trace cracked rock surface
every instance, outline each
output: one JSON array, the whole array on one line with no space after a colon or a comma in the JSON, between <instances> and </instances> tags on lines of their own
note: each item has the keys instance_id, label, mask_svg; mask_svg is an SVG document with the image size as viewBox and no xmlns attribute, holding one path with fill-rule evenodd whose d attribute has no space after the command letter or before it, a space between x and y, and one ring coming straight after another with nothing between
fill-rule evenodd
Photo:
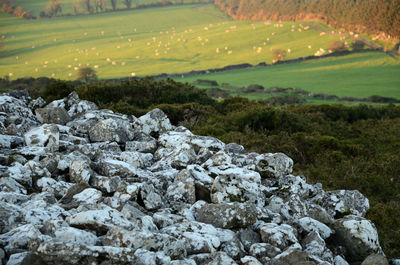
<instances>
[{"instance_id":1,"label":"cracked rock surface","mask_svg":"<svg viewBox=\"0 0 400 265\"><path fill-rule=\"evenodd\" d=\"M42 99L32 99L25 93L0 93L0 265L37 264L57 265L62 264L209 264L284 265L316 264L331 265L388 263L380 246L377 231L373 223L364 218L369 206L369 200L359 192L343 190L325 192L320 184L308 184L303 176L292 176L293 160L283 153L269 154L247 153L243 146L233 143L226 144L212 137L194 135L186 128L173 126L166 115L158 108L141 117L130 116L99 109L94 103L82 100L73 92L68 97L45 104Z\"/></svg>"}]
</instances>

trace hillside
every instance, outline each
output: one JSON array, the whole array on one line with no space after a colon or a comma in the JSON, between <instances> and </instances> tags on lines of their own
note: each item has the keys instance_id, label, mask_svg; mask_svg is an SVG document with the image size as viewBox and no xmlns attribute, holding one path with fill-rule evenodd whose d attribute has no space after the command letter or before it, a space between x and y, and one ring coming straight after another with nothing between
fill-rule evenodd
<instances>
[{"instance_id":1,"label":"hillside","mask_svg":"<svg viewBox=\"0 0 400 265\"><path fill-rule=\"evenodd\" d=\"M336 28L351 31L366 32L370 34L377 34L387 40L394 41L393 45L399 41L400 35L400 0L379 0L375 1L353 0L321 0L298 1L296 0L255 0L251 1L243 0L234 1L226 0L216 0L215 4L232 16L238 19L269 20L281 20L285 21L306 20L312 20L323 21Z\"/></svg>"},{"instance_id":2,"label":"hillside","mask_svg":"<svg viewBox=\"0 0 400 265\"><path fill-rule=\"evenodd\" d=\"M244 63L256 64L260 62L272 62L271 49L283 49L287 51L287 59L313 55L322 48L326 50L333 40L341 40L351 45L353 37L333 31L322 24L311 22L304 23L292 22L278 23L233 21L212 5L189 5L105 13L91 16L77 16L27 21L2 14L0 18L3 35L3 46L0 52L0 76L8 75L12 78L31 76L35 77L44 76L72 80L76 78L76 68L89 65L96 70L99 78L117 78L135 75L140 76L156 74L165 72L170 73L221 67L231 64Z\"/></svg>"}]
</instances>

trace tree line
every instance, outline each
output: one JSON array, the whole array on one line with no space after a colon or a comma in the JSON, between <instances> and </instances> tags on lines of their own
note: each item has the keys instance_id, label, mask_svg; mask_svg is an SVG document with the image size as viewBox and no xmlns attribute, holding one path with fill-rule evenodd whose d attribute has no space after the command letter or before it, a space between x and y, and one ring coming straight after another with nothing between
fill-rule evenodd
<instances>
[{"instance_id":1,"label":"tree line","mask_svg":"<svg viewBox=\"0 0 400 265\"><path fill-rule=\"evenodd\" d=\"M250 0L215 0L214 3L221 9L236 19L297 21L295 20L320 20L336 28L343 28L347 30L351 30L369 33L379 33L383 32L392 37L400 38L400 0Z\"/></svg>"}]
</instances>

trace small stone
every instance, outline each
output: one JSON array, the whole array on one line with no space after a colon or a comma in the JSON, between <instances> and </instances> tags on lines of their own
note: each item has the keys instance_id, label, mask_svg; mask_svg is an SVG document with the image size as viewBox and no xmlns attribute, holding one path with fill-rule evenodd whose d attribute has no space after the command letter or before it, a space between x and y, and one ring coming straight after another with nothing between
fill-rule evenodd
<instances>
[{"instance_id":1,"label":"small stone","mask_svg":"<svg viewBox=\"0 0 400 265\"><path fill-rule=\"evenodd\" d=\"M120 143L124 143L133 139L134 137L134 133L131 125L128 121L120 119L114 119L110 118L99 122L95 125L89 130L89 137L92 142L103 142L108 141Z\"/></svg>"},{"instance_id":2,"label":"small stone","mask_svg":"<svg viewBox=\"0 0 400 265\"><path fill-rule=\"evenodd\" d=\"M281 249L281 250L285 249L291 245L298 243L298 241L296 235L297 231L292 227L286 224L278 225L274 223L268 223L260 228L260 234L263 242L268 243L272 245Z\"/></svg>"},{"instance_id":3,"label":"small stone","mask_svg":"<svg viewBox=\"0 0 400 265\"><path fill-rule=\"evenodd\" d=\"M84 182L85 183L89 183L90 179L93 174L92 170L86 161L74 161L70 164L69 173L70 177L71 181L72 181L76 183Z\"/></svg>"},{"instance_id":4,"label":"small stone","mask_svg":"<svg viewBox=\"0 0 400 265\"><path fill-rule=\"evenodd\" d=\"M38 255L32 252L24 252L20 253L12 254L9 258L7 265L28 265L26 264L33 265L46 265L46 264L42 258Z\"/></svg>"},{"instance_id":5,"label":"small stone","mask_svg":"<svg viewBox=\"0 0 400 265\"><path fill-rule=\"evenodd\" d=\"M32 146L45 147L50 151L53 152L58 151L59 145L59 130L57 126L53 124L44 124L44 125L32 129L24 135L25 141L28 146Z\"/></svg>"}]
</instances>

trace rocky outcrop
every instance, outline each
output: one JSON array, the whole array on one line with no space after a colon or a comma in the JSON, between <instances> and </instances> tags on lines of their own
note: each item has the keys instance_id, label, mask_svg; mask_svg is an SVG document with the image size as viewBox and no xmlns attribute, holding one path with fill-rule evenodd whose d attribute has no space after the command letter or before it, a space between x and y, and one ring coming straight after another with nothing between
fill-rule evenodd
<instances>
[{"instance_id":1,"label":"rocky outcrop","mask_svg":"<svg viewBox=\"0 0 400 265\"><path fill-rule=\"evenodd\" d=\"M185 128L173 126L162 110L156 109L141 117L135 117L98 109L94 103L81 100L75 92L63 99L54 101L45 106L41 99L33 100L25 93L0 94L0 264L244 264L250 265L277 264L388 264L380 247L376 227L365 218L370 203L360 192L344 190L325 192L320 184L307 184L304 177L292 175L293 160L283 154L265 154L247 153L242 146L232 143L226 144L215 138L195 135Z\"/></svg>"}]
</instances>

